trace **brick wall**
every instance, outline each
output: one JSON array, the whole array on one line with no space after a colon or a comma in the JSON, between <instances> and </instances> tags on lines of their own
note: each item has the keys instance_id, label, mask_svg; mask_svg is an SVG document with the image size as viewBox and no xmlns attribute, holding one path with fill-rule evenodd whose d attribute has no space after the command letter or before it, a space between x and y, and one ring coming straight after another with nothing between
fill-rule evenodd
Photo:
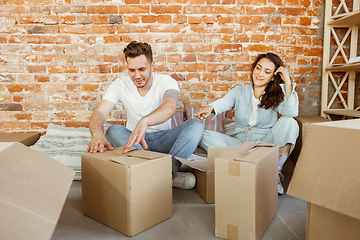
<instances>
[{"instance_id":1,"label":"brick wall","mask_svg":"<svg viewBox=\"0 0 360 240\"><path fill-rule=\"evenodd\" d=\"M181 87L182 104L190 104L194 103L204 105L222 96L235 85L249 83L250 64L259 53L272 52L278 53L290 69L294 82L298 83L297 91L300 98L300 115L318 115L320 111L321 61L322 54L323 16L324 5L322 0L142 0L0 0L0 131L14 132L31 131L44 132L49 122L69 126L88 126L88 119L107 86L116 78L126 73L122 50L132 40L150 42L155 53L156 71L171 75L178 81ZM119 103L107 120L123 124L127 116Z\"/></svg>"}]
</instances>

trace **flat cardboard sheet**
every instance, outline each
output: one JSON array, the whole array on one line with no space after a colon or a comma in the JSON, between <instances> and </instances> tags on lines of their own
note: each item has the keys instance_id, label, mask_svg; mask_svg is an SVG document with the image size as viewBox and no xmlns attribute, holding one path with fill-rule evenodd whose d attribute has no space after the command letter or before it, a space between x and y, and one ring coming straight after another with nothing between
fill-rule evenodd
<instances>
[{"instance_id":1,"label":"flat cardboard sheet","mask_svg":"<svg viewBox=\"0 0 360 240\"><path fill-rule=\"evenodd\" d=\"M55 160L20 143L0 143L0 239L50 239L52 235L58 220L73 179L75 172L71 169Z\"/></svg>"}]
</instances>

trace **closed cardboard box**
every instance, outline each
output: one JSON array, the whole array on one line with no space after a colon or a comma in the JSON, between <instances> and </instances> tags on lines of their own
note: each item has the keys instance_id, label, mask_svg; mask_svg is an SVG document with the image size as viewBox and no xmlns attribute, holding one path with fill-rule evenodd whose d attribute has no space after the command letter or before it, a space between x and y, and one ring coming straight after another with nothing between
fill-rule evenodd
<instances>
[{"instance_id":1,"label":"closed cardboard box","mask_svg":"<svg viewBox=\"0 0 360 240\"><path fill-rule=\"evenodd\" d=\"M172 216L172 172L171 155L154 152L135 149L131 149L127 154L122 154L122 147L102 153L82 153L82 209L84 214L100 222L129 236L133 236Z\"/></svg>"},{"instance_id":2,"label":"closed cardboard box","mask_svg":"<svg viewBox=\"0 0 360 240\"><path fill-rule=\"evenodd\" d=\"M209 148L207 154L207 158L201 158L192 160L188 160L177 157L174 157L185 165L190 167L194 169L194 173L196 177L196 183L195 188L202 198L208 203L215 203L214 170L214 158L223 152L237 147L238 146L229 146L227 147L217 147Z\"/></svg>"},{"instance_id":3,"label":"closed cardboard box","mask_svg":"<svg viewBox=\"0 0 360 240\"><path fill-rule=\"evenodd\" d=\"M260 239L269 224L277 211L278 198L277 185L279 147L275 144L271 144L246 142L229 151L224 152L215 158L215 236L226 239Z\"/></svg>"},{"instance_id":4,"label":"closed cardboard box","mask_svg":"<svg viewBox=\"0 0 360 240\"><path fill-rule=\"evenodd\" d=\"M307 228L307 239L325 240L338 239L342 239L351 240L360 239L360 206L359 202L360 196L360 156L358 152L360 135L360 119L353 120L335 121L320 123L315 123L311 125L297 163L287 193L292 196L302 199L308 202Z\"/></svg>"},{"instance_id":5,"label":"closed cardboard box","mask_svg":"<svg viewBox=\"0 0 360 240\"><path fill-rule=\"evenodd\" d=\"M19 142L27 146L31 146L36 143L39 139L40 138L40 134L38 133L0 133L0 142Z\"/></svg>"},{"instance_id":6,"label":"closed cardboard box","mask_svg":"<svg viewBox=\"0 0 360 240\"><path fill-rule=\"evenodd\" d=\"M311 124L315 123L326 122L330 121L330 120L321 116L299 116L294 118L297 122L299 126L299 135L296 142L294 150L292 152L290 157L293 162L296 163L300 153L302 147L305 141L306 136L311 125Z\"/></svg>"},{"instance_id":7,"label":"closed cardboard box","mask_svg":"<svg viewBox=\"0 0 360 240\"><path fill-rule=\"evenodd\" d=\"M72 169L41 153L31 149L20 143L0 143L0 239L18 239L41 240L50 239L58 221L75 173Z\"/></svg>"}]
</instances>

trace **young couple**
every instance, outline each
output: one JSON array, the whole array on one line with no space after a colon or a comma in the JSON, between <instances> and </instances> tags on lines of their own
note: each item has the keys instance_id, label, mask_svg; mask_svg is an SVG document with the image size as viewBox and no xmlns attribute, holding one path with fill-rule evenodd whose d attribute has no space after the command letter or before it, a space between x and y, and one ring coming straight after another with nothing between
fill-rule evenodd
<instances>
[{"instance_id":1,"label":"young couple","mask_svg":"<svg viewBox=\"0 0 360 240\"><path fill-rule=\"evenodd\" d=\"M199 144L205 150L210 147L238 145L245 141L259 141L279 144L279 176L281 176L281 168L294 147L298 133L298 126L294 118L298 113L298 98L290 79L288 71L279 57L272 53L259 55L253 64L251 77L253 82L248 85L238 86L231 90L222 98L198 110L196 116L200 118L207 118L213 110L217 114L235 107L235 117L236 127L231 136L212 131L204 130L203 125L193 118L171 129L171 118L175 112L180 91L177 82L169 76L154 73L154 62L150 44L133 41L126 46L124 53L128 68L128 75L116 79L110 86L90 117L89 127L93 137L88 146L87 152L103 152L105 148L111 150L115 147L124 146L123 153L127 152L131 147L169 154L173 156L172 161L173 187L178 187L184 189L194 188L196 180L194 175L189 172L177 172L182 164L174 158L175 156L187 159L195 150ZM112 125L104 135L103 126L105 119L118 102L122 103L127 115L127 122L126 127L119 125ZM279 177L279 194L284 193ZM283 115L278 120L278 114Z\"/></svg>"}]
</instances>

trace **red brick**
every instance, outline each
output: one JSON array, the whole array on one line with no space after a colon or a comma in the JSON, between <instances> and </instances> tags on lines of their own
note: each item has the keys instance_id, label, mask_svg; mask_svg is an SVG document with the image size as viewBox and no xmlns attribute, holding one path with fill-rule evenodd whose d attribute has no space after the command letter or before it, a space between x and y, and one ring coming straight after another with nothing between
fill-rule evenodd
<instances>
[{"instance_id":1,"label":"red brick","mask_svg":"<svg viewBox=\"0 0 360 240\"><path fill-rule=\"evenodd\" d=\"M220 24L224 24L233 23L235 22L235 17L233 16L218 16L218 21Z\"/></svg>"},{"instance_id":2,"label":"red brick","mask_svg":"<svg viewBox=\"0 0 360 240\"><path fill-rule=\"evenodd\" d=\"M317 33L318 29L316 28L300 27L294 27L292 28L291 29L291 33L297 35L317 35Z\"/></svg>"},{"instance_id":3,"label":"red brick","mask_svg":"<svg viewBox=\"0 0 360 240\"><path fill-rule=\"evenodd\" d=\"M279 14L288 15L298 16L301 15L305 15L305 14L307 10L306 8L296 8L285 7L281 8L278 8L278 12Z\"/></svg>"},{"instance_id":4,"label":"red brick","mask_svg":"<svg viewBox=\"0 0 360 240\"><path fill-rule=\"evenodd\" d=\"M149 13L149 6L143 5L124 5L119 8L119 13L122 14L141 13Z\"/></svg>"},{"instance_id":5,"label":"red brick","mask_svg":"<svg viewBox=\"0 0 360 240\"><path fill-rule=\"evenodd\" d=\"M17 36L11 35L13 36L9 36L9 43L20 43L24 42L24 37L20 35L21 36Z\"/></svg>"},{"instance_id":6,"label":"red brick","mask_svg":"<svg viewBox=\"0 0 360 240\"><path fill-rule=\"evenodd\" d=\"M93 18L94 24L108 24L109 22L109 17L106 15L95 15Z\"/></svg>"},{"instance_id":7,"label":"red brick","mask_svg":"<svg viewBox=\"0 0 360 240\"><path fill-rule=\"evenodd\" d=\"M27 66L26 69L29 73L45 73L46 71L46 66Z\"/></svg>"},{"instance_id":8,"label":"red brick","mask_svg":"<svg viewBox=\"0 0 360 240\"><path fill-rule=\"evenodd\" d=\"M28 62L38 62L38 60L39 60L37 55L31 55L27 54L29 55L24 55L22 58L23 61Z\"/></svg>"},{"instance_id":9,"label":"red brick","mask_svg":"<svg viewBox=\"0 0 360 240\"><path fill-rule=\"evenodd\" d=\"M10 84L5 86L7 87L7 88L9 92L21 92L23 90L24 86L25 85L20 84L22 85L18 84Z\"/></svg>"},{"instance_id":10,"label":"red brick","mask_svg":"<svg viewBox=\"0 0 360 240\"><path fill-rule=\"evenodd\" d=\"M300 25L311 25L312 20L311 19L310 17L300 17Z\"/></svg>"},{"instance_id":11,"label":"red brick","mask_svg":"<svg viewBox=\"0 0 360 240\"><path fill-rule=\"evenodd\" d=\"M243 51L249 51L260 52L264 52L273 51L274 50L274 46L273 45L261 44L252 44L250 45L246 45L248 46L244 47Z\"/></svg>"},{"instance_id":12,"label":"red brick","mask_svg":"<svg viewBox=\"0 0 360 240\"><path fill-rule=\"evenodd\" d=\"M105 43L120 43L121 41L121 40L120 36L105 36L104 39Z\"/></svg>"},{"instance_id":13,"label":"red brick","mask_svg":"<svg viewBox=\"0 0 360 240\"><path fill-rule=\"evenodd\" d=\"M27 91L40 92L41 90L41 85L39 84L29 84L25 85L25 91Z\"/></svg>"},{"instance_id":14,"label":"red brick","mask_svg":"<svg viewBox=\"0 0 360 240\"><path fill-rule=\"evenodd\" d=\"M125 0L125 3L128 4L140 4L141 3L140 0Z\"/></svg>"},{"instance_id":15,"label":"red brick","mask_svg":"<svg viewBox=\"0 0 360 240\"><path fill-rule=\"evenodd\" d=\"M275 12L275 8L273 7L268 7L260 6L262 7L255 6L257 7L251 6L246 6L245 9L245 13L249 15L256 15L273 14Z\"/></svg>"},{"instance_id":16,"label":"red brick","mask_svg":"<svg viewBox=\"0 0 360 240\"><path fill-rule=\"evenodd\" d=\"M204 71L206 70L206 66L205 64L197 63L192 64L184 63L180 63L176 65L175 70L175 71L180 72L189 72Z\"/></svg>"},{"instance_id":17,"label":"red brick","mask_svg":"<svg viewBox=\"0 0 360 240\"><path fill-rule=\"evenodd\" d=\"M141 18L141 22L144 23L155 23L156 21L156 15L142 15Z\"/></svg>"},{"instance_id":18,"label":"red brick","mask_svg":"<svg viewBox=\"0 0 360 240\"><path fill-rule=\"evenodd\" d=\"M229 90L229 86L228 84L220 83L215 83L217 84L213 84L212 89L214 91L227 91Z\"/></svg>"},{"instance_id":19,"label":"red brick","mask_svg":"<svg viewBox=\"0 0 360 240\"><path fill-rule=\"evenodd\" d=\"M101 33L113 34L117 32L118 27L113 25L105 25L97 26L99 25L94 25L91 32L94 34L103 34Z\"/></svg>"},{"instance_id":20,"label":"red brick","mask_svg":"<svg viewBox=\"0 0 360 240\"><path fill-rule=\"evenodd\" d=\"M24 40L26 43L39 44L41 43L41 39L40 36L34 35L28 35L24 37Z\"/></svg>"},{"instance_id":21,"label":"red brick","mask_svg":"<svg viewBox=\"0 0 360 240\"><path fill-rule=\"evenodd\" d=\"M123 19L124 17L124 22L126 23L133 24L140 23L140 19L139 16L135 15L131 15L129 16L124 16Z\"/></svg>"},{"instance_id":22,"label":"red brick","mask_svg":"<svg viewBox=\"0 0 360 240\"><path fill-rule=\"evenodd\" d=\"M96 91L98 88L98 86L93 84L83 84L82 87L82 91Z\"/></svg>"},{"instance_id":23,"label":"red brick","mask_svg":"<svg viewBox=\"0 0 360 240\"><path fill-rule=\"evenodd\" d=\"M50 79L49 76L45 75L47 76L41 75L35 75L34 78L35 81L40 82L49 82Z\"/></svg>"},{"instance_id":24,"label":"red brick","mask_svg":"<svg viewBox=\"0 0 360 240\"><path fill-rule=\"evenodd\" d=\"M242 45L240 44L219 44L215 46L214 47L214 52L240 52L242 49Z\"/></svg>"},{"instance_id":25,"label":"red brick","mask_svg":"<svg viewBox=\"0 0 360 240\"><path fill-rule=\"evenodd\" d=\"M176 14L180 14L182 9L182 6L178 5L153 5L151 8L151 13L156 14L163 14L167 13Z\"/></svg>"},{"instance_id":26,"label":"red brick","mask_svg":"<svg viewBox=\"0 0 360 240\"><path fill-rule=\"evenodd\" d=\"M91 32L91 27L87 25L64 25L60 26L60 33L75 34L90 34ZM93 27L95 27L94 25Z\"/></svg>"},{"instance_id":27,"label":"red brick","mask_svg":"<svg viewBox=\"0 0 360 240\"><path fill-rule=\"evenodd\" d=\"M164 27L160 25L150 25L149 28L150 32L165 32L176 33L180 32L180 26L174 25L167 25Z\"/></svg>"},{"instance_id":28,"label":"red brick","mask_svg":"<svg viewBox=\"0 0 360 240\"><path fill-rule=\"evenodd\" d=\"M56 37L55 36L51 36L47 35L45 36L40 36L40 42L43 44L54 44L56 40Z\"/></svg>"},{"instance_id":29,"label":"red brick","mask_svg":"<svg viewBox=\"0 0 360 240\"><path fill-rule=\"evenodd\" d=\"M184 9L184 13L187 14L213 14L213 7L211 6L186 6Z\"/></svg>"},{"instance_id":30,"label":"red brick","mask_svg":"<svg viewBox=\"0 0 360 240\"><path fill-rule=\"evenodd\" d=\"M71 44L71 37L67 35L57 35L55 41L56 44Z\"/></svg>"},{"instance_id":31,"label":"red brick","mask_svg":"<svg viewBox=\"0 0 360 240\"><path fill-rule=\"evenodd\" d=\"M55 66L49 66L48 69L49 73L77 73L79 71L79 67L77 66L70 66L62 65L59 65Z\"/></svg>"},{"instance_id":32,"label":"red brick","mask_svg":"<svg viewBox=\"0 0 360 240\"><path fill-rule=\"evenodd\" d=\"M87 13L90 14L113 14L118 13L118 7L115 5L92 5L87 7Z\"/></svg>"},{"instance_id":33,"label":"red brick","mask_svg":"<svg viewBox=\"0 0 360 240\"><path fill-rule=\"evenodd\" d=\"M268 24L281 24L282 18L280 17L269 17L267 18Z\"/></svg>"},{"instance_id":34,"label":"red brick","mask_svg":"<svg viewBox=\"0 0 360 240\"><path fill-rule=\"evenodd\" d=\"M171 77L177 81L184 81L183 77L179 74L172 74Z\"/></svg>"},{"instance_id":35,"label":"red brick","mask_svg":"<svg viewBox=\"0 0 360 240\"><path fill-rule=\"evenodd\" d=\"M207 13L209 14L211 13L218 14L245 14L245 8L243 7L237 7L219 6L214 6L213 9L213 11Z\"/></svg>"},{"instance_id":36,"label":"red brick","mask_svg":"<svg viewBox=\"0 0 360 240\"><path fill-rule=\"evenodd\" d=\"M305 47L304 56L314 56L321 57L323 53L322 48L309 48Z\"/></svg>"},{"instance_id":37,"label":"red brick","mask_svg":"<svg viewBox=\"0 0 360 240\"><path fill-rule=\"evenodd\" d=\"M176 63L182 61L182 56L179 54L168 54L166 60L167 58L167 62L172 63Z\"/></svg>"},{"instance_id":38,"label":"red brick","mask_svg":"<svg viewBox=\"0 0 360 240\"><path fill-rule=\"evenodd\" d=\"M76 24L76 16L65 16L61 17L61 20L60 20L62 24Z\"/></svg>"}]
</instances>

